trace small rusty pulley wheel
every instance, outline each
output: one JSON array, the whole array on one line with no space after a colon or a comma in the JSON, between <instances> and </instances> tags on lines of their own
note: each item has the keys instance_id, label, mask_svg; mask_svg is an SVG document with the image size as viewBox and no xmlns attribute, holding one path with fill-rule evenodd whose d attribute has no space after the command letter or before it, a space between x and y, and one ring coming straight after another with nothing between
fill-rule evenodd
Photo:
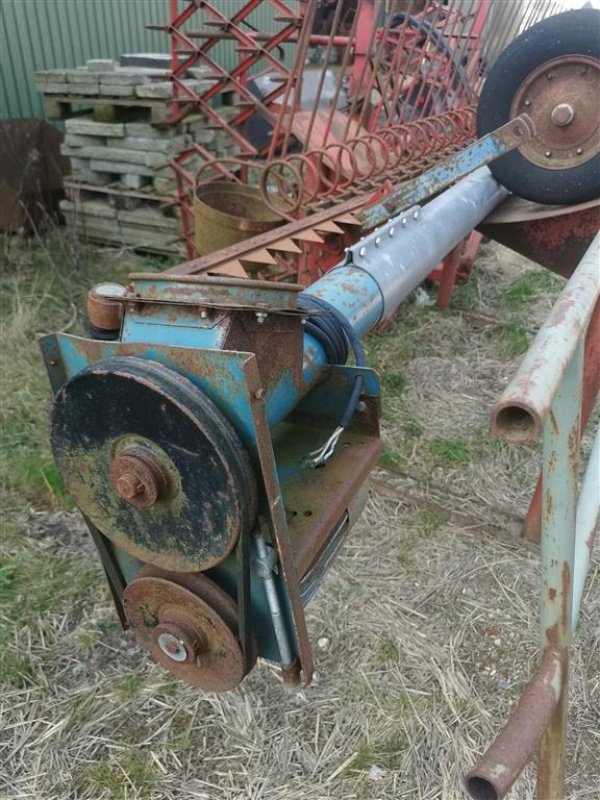
<instances>
[{"instance_id":1,"label":"small rusty pulley wheel","mask_svg":"<svg viewBox=\"0 0 600 800\"><path fill-rule=\"evenodd\" d=\"M521 34L501 54L488 75L481 94L477 115L478 134L482 136L525 112L534 121L536 136L518 149L491 163L490 168L497 180L517 196L539 203L561 205L578 203L596 199L600 193L600 9L586 8L549 17Z\"/></svg>"},{"instance_id":2,"label":"small rusty pulley wheel","mask_svg":"<svg viewBox=\"0 0 600 800\"><path fill-rule=\"evenodd\" d=\"M162 666L187 683L207 691L224 692L236 687L247 672L241 647L238 638L238 617L236 604L230 596L210 579L200 573L174 573L164 571L150 565L144 565L125 590L123 600L126 616L139 644ZM251 659L250 668L256 659Z\"/></svg>"},{"instance_id":3,"label":"small rusty pulley wheel","mask_svg":"<svg viewBox=\"0 0 600 800\"><path fill-rule=\"evenodd\" d=\"M235 431L217 407L187 379L158 363L130 356L109 358L91 365L63 385L55 397L51 425L51 441L55 459L66 486L85 515L106 537L142 561L179 572L193 572L208 569L223 560L233 549L240 535L249 531L256 513L256 487L248 456Z\"/></svg>"},{"instance_id":4,"label":"small rusty pulley wheel","mask_svg":"<svg viewBox=\"0 0 600 800\"><path fill-rule=\"evenodd\" d=\"M126 287L120 284L105 282L94 286L89 290L87 298L87 306L88 320L91 327L100 334L104 334L104 338L108 338L109 334L118 334L123 318L123 307L122 300L127 292Z\"/></svg>"}]
</instances>

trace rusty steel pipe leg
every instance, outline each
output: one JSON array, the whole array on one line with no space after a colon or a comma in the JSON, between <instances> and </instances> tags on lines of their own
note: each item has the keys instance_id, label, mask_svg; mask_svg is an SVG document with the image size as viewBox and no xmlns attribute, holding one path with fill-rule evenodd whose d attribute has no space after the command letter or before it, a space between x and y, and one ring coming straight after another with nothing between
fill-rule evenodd
<instances>
[{"instance_id":1,"label":"rusty steel pipe leg","mask_svg":"<svg viewBox=\"0 0 600 800\"><path fill-rule=\"evenodd\" d=\"M585 340L584 351L584 365L583 388L581 415L581 434L585 430L600 389L600 300L596 305L590 321ZM542 503L542 478L540 474L533 494L523 526L522 534L524 538L539 544L541 533Z\"/></svg>"},{"instance_id":2,"label":"rusty steel pipe leg","mask_svg":"<svg viewBox=\"0 0 600 800\"><path fill-rule=\"evenodd\" d=\"M501 800L521 773L526 764L535 751L545 728L550 720L559 700L561 688L561 657L559 652L548 647L538 667L532 676L505 726L477 764L465 778L466 788L473 800Z\"/></svg>"},{"instance_id":3,"label":"rusty steel pipe leg","mask_svg":"<svg viewBox=\"0 0 600 800\"><path fill-rule=\"evenodd\" d=\"M583 341L579 340L566 370L544 426L543 463L542 531L541 544L542 572L542 611L541 622L543 646L558 649L562 659L562 684L560 698L541 740L538 759L538 800L557 800L563 797L566 745L566 727L568 704L569 651L572 635L573 574L574 570L581 408L580 402L583 379Z\"/></svg>"}]
</instances>

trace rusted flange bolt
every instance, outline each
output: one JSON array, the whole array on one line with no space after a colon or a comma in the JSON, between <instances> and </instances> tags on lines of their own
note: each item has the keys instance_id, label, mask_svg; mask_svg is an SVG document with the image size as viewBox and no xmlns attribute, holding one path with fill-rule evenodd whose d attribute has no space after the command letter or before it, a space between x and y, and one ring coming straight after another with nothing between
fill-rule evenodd
<instances>
[{"instance_id":1,"label":"rusted flange bolt","mask_svg":"<svg viewBox=\"0 0 600 800\"><path fill-rule=\"evenodd\" d=\"M552 123L559 127L566 127L573 121L575 114L573 107L567 103L560 103L555 106L551 114Z\"/></svg>"},{"instance_id":2,"label":"rusted flange bolt","mask_svg":"<svg viewBox=\"0 0 600 800\"><path fill-rule=\"evenodd\" d=\"M123 452L115 458L110 467L109 475L112 485L121 498L131 505L142 508L152 506L164 495L167 489L167 475L159 461L149 453L134 450Z\"/></svg>"}]
</instances>

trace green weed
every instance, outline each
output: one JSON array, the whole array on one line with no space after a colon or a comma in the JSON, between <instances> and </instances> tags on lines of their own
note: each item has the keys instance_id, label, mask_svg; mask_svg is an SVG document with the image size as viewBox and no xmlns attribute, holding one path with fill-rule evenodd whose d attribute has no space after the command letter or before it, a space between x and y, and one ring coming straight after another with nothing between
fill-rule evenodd
<instances>
[{"instance_id":1,"label":"green weed","mask_svg":"<svg viewBox=\"0 0 600 800\"><path fill-rule=\"evenodd\" d=\"M425 508L418 511L417 518L421 536L430 536L437 532L446 522L446 518L441 514L432 509Z\"/></svg>"},{"instance_id":2,"label":"green weed","mask_svg":"<svg viewBox=\"0 0 600 800\"><path fill-rule=\"evenodd\" d=\"M158 777L156 768L145 754L137 750L131 750L122 755L118 760L105 759L89 766L80 774L79 781L84 787L111 800L126 800L131 796L132 786L136 797L143 797L155 790Z\"/></svg>"},{"instance_id":3,"label":"green weed","mask_svg":"<svg viewBox=\"0 0 600 800\"><path fill-rule=\"evenodd\" d=\"M389 397L398 398L404 391L407 385L407 381L402 372L384 372L381 382L384 393Z\"/></svg>"},{"instance_id":4,"label":"green weed","mask_svg":"<svg viewBox=\"0 0 600 800\"><path fill-rule=\"evenodd\" d=\"M523 322L513 319L503 322L500 331L500 341L503 354L508 357L514 357L523 354L529 348L529 337Z\"/></svg>"},{"instance_id":5,"label":"green weed","mask_svg":"<svg viewBox=\"0 0 600 800\"><path fill-rule=\"evenodd\" d=\"M467 311L477 309L480 304L480 298L479 277L476 270L474 270L465 284L455 286L452 292L451 310L463 310Z\"/></svg>"},{"instance_id":6,"label":"green weed","mask_svg":"<svg viewBox=\"0 0 600 800\"><path fill-rule=\"evenodd\" d=\"M4 621L22 628L53 611L70 610L84 602L91 586L97 584L97 573L90 569L74 570L72 562L65 558L42 553L31 552L24 548L14 555L4 555L0 557L0 616ZM11 625L4 624L0 633L0 644L6 643Z\"/></svg>"},{"instance_id":7,"label":"green weed","mask_svg":"<svg viewBox=\"0 0 600 800\"><path fill-rule=\"evenodd\" d=\"M410 417L402 422L401 426L404 433L408 436L412 438L420 438L424 432L424 428L414 417Z\"/></svg>"},{"instance_id":8,"label":"green weed","mask_svg":"<svg viewBox=\"0 0 600 800\"><path fill-rule=\"evenodd\" d=\"M461 465L468 465L471 461L471 454L468 445L464 442L459 440L445 439L432 439L427 445L430 455L437 461Z\"/></svg>"},{"instance_id":9,"label":"green weed","mask_svg":"<svg viewBox=\"0 0 600 800\"><path fill-rule=\"evenodd\" d=\"M399 660L400 655L397 643L394 639L387 634L384 634L379 641L376 653L376 657L381 663L396 662Z\"/></svg>"},{"instance_id":10,"label":"green weed","mask_svg":"<svg viewBox=\"0 0 600 800\"><path fill-rule=\"evenodd\" d=\"M115 688L122 702L132 699L138 694L144 683L144 676L137 674L131 674L119 680L116 684Z\"/></svg>"},{"instance_id":11,"label":"green weed","mask_svg":"<svg viewBox=\"0 0 600 800\"><path fill-rule=\"evenodd\" d=\"M502 300L503 306L509 311L521 311L532 301L541 295L550 292L555 293L564 282L547 270L532 270L526 272L510 283L503 293Z\"/></svg>"},{"instance_id":12,"label":"green weed","mask_svg":"<svg viewBox=\"0 0 600 800\"><path fill-rule=\"evenodd\" d=\"M397 737L391 737L384 742L378 743L371 743L364 741L360 743L357 749L356 754L348 769L354 771L367 771L371 766L376 765L383 768L391 770L398 769L400 762L400 753L407 748L406 734L403 729L399 732Z\"/></svg>"},{"instance_id":13,"label":"green weed","mask_svg":"<svg viewBox=\"0 0 600 800\"><path fill-rule=\"evenodd\" d=\"M0 652L0 685L11 688L24 688L30 683L33 672L33 665L29 656L10 651L4 646Z\"/></svg>"},{"instance_id":14,"label":"green weed","mask_svg":"<svg viewBox=\"0 0 600 800\"><path fill-rule=\"evenodd\" d=\"M134 257L116 257L108 251L83 246L67 232L58 228L43 239L0 236L0 334L3 344L0 354L0 367L3 383L3 401L0 408L0 483L4 510L22 508L24 502L37 507L70 507L70 503L50 453L48 424L51 401L51 392L37 342L37 334L63 330L72 333L82 333L82 318L87 292L92 285L102 280L123 282L140 261Z\"/></svg>"}]
</instances>

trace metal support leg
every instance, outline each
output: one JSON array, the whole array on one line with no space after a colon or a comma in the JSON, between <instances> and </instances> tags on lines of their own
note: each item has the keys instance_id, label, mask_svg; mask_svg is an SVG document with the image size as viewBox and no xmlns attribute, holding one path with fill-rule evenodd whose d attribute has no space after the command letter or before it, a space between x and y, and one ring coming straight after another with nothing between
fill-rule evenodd
<instances>
[{"instance_id":1,"label":"metal support leg","mask_svg":"<svg viewBox=\"0 0 600 800\"><path fill-rule=\"evenodd\" d=\"M544 427L543 459L542 538L541 545L542 567L542 647L558 651L562 659L562 682L560 698L541 739L538 760L538 800L554 800L563 796L568 696L569 651L572 634L571 613L573 593L578 467L579 461L580 399L583 379L583 343L579 342L562 380Z\"/></svg>"},{"instance_id":2,"label":"metal support leg","mask_svg":"<svg viewBox=\"0 0 600 800\"><path fill-rule=\"evenodd\" d=\"M583 391L581 415L581 434L585 429L600 389L600 302L597 302L589 325L585 341ZM523 526L523 537L539 544L541 532L542 502L542 478L540 474Z\"/></svg>"}]
</instances>

